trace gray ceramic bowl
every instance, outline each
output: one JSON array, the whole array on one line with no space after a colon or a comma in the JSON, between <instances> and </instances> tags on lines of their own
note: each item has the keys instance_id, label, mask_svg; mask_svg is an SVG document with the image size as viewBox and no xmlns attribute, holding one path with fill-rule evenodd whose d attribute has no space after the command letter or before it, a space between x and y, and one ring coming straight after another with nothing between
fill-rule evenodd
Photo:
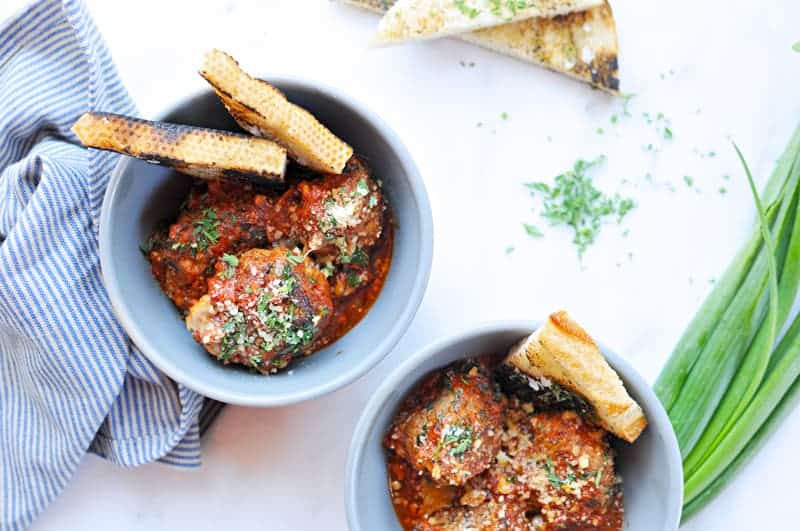
<instances>
[{"instance_id":1,"label":"gray ceramic bowl","mask_svg":"<svg viewBox=\"0 0 800 531\"><path fill-rule=\"evenodd\" d=\"M458 359L484 354L501 353L537 328L538 323L523 321L487 324L438 342L412 356L393 371L372 396L356 427L349 453L346 471L345 501L348 523L352 531L400 530L389 496L385 457L382 440L403 398L425 374L445 366ZM682 503L682 468L677 442L665 411L647 383L624 361L610 350L601 346L603 353L622 379L627 389L643 408L649 422L648 428L632 446L620 441L617 445L619 470L624 479L625 513L625 531L674 531L678 528Z\"/></svg>"},{"instance_id":2,"label":"gray ceramic bowl","mask_svg":"<svg viewBox=\"0 0 800 531\"><path fill-rule=\"evenodd\" d=\"M151 275L149 264L139 250L159 220L174 216L192 180L162 167L123 157L112 177L103 204L100 231L100 254L104 280L116 314L133 341L155 365L175 380L204 395L224 402L253 406L277 406L312 399L347 385L368 371L388 353L408 327L421 301L429 278L432 256L432 217L424 183L409 153L395 133L375 114L342 92L314 83L293 79L270 77L270 81L283 90L290 100L306 108L364 157L376 176L382 180L397 225L392 264L381 294L364 319L345 336L333 344L296 364L293 371L267 377L216 362L191 337L178 313ZM236 125L210 90L180 103L159 118L167 121L222 129L239 130Z\"/></svg>"}]
</instances>

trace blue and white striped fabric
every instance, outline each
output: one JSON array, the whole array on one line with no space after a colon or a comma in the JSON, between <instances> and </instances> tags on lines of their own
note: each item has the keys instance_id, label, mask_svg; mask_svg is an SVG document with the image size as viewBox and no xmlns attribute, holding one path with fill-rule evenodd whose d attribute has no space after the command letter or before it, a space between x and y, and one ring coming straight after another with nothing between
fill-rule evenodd
<instances>
[{"instance_id":1,"label":"blue and white striped fabric","mask_svg":"<svg viewBox=\"0 0 800 531\"><path fill-rule=\"evenodd\" d=\"M69 128L84 111L99 110L135 115L136 108L120 82L110 56L82 1L76 0L42 0L0 26L0 530L24 529L62 490L88 450L126 467L156 460L184 467L199 466L202 397L165 378L132 344L115 319L101 280L98 252L98 219L106 184L118 156L80 148ZM217 412L214 406L206 410L209 416Z\"/></svg>"}]
</instances>

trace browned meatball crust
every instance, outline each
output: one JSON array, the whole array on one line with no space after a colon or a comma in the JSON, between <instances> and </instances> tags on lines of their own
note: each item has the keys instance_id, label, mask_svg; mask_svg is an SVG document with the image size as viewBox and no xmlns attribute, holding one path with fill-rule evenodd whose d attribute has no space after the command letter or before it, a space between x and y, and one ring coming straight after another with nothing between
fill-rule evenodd
<instances>
[{"instance_id":1,"label":"browned meatball crust","mask_svg":"<svg viewBox=\"0 0 800 531\"><path fill-rule=\"evenodd\" d=\"M538 507L547 530L619 530L622 524L622 495L614 469L614 456L605 431L586 422L573 410L536 412L531 404L512 399L506 416L502 439L502 450L486 475L469 485L481 490L489 490L494 498L500 497L523 506Z\"/></svg>"},{"instance_id":2,"label":"browned meatball crust","mask_svg":"<svg viewBox=\"0 0 800 531\"><path fill-rule=\"evenodd\" d=\"M225 255L216 263L215 274L209 281L209 293L192 307L187 318L187 325L198 342L220 361L245 365L265 373L275 372L285 367L296 357L311 352L315 341L327 324L332 306L328 282L324 275L309 258L286 248L277 247L269 250L253 249L239 256Z\"/></svg>"},{"instance_id":3,"label":"browned meatball crust","mask_svg":"<svg viewBox=\"0 0 800 531\"><path fill-rule=\"evenodd\" d=\"M354 156L347 165L342 175L326 175L322 178L301 181L282 196L276 206L277 214L271 221L268 228L269 237L273 241L289 240L303 245L306 251L312 252L323 262L331 260L339 264L365 268L369 260L368 251L376 243L382 232L385 207L381 191L376 182L371 178L365 165Z\"/></svg>"},{"instance_id":4,"label":"browned meatball crust","mask_svg":"<svg viewBox=\"0 0 800 531\"><path fill-rule=\"evenodd\" d=\"M471 478L487 469L499 449L505 400L492 381L489 368L484 363L477 361L468 361L453 365L426 378L404 404L385 440L385 446L410 462L414 467L427 473L437 482L454 485L462 485Z\"/></svg>"},{"instance_id":5,"label":"browned meatball crust","mask_svg":"<svg viewBox=\"0 0 800 531\"><path fill-rule=\"evenodd\" d=\"M149 240L149 257L153 274L168 297L183 311L187 311L207 290L207 281L213 274L217 259L226 253L236 254L252 248L268 246L266 230L276 197L257 191L250 186L220 182L197 183L192 189L175 222L167 228L157 231Z\"/></svg>"}]
</instances>

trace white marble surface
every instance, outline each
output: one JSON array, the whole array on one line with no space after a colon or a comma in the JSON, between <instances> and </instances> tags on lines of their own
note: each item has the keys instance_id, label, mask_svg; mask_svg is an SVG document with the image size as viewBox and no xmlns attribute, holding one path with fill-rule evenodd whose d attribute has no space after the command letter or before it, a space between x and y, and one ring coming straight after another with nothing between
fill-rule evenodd
<instances>
[{"instance_id":1,"label":"white marble surface","mask_svg":"<svg viewBox=\"0 0 800 531\"><path fill-rule=\"evenodd\" d=\"M376 109L404 138L426 178L435 216L435 257L429 290L415 321L395 351L369 375L348 388L310 403L274 410L227 407L204 442L205 465L188 473L156 464L125 471L89 456L65 492L33 526L39 530L139 529L157 530L286 529L345 529L342 473L352 428L363 405L383 376L404 357L432 340L483 320L541 316L553 309L567 307L592 333L620 351L651 381L708 289L749 231L755 213L728 139L738 141L762 182L800 117L800 56L789 49L800 37L800 4L791 0L614 1L619 26L623 91L637 94L630 105L634 117L612 126L610 116L621 111L619 102L560 76L457 42L447 41L372 51L365 48L377 20L374 16L322 0L183 1L145 0L126 2L87 0L118 64L122 76L145 116L152 116L177 99L204 86L195 71L203 50L215 46L228 50L253 72L299 74L341 87ZM566 232L549 229L543 241L525 237L520 222L536 220L521 182L552 177L580 157L588 158L606 154L609 163L595 175L602 187L635 197L640 204L625 223L631 234L622 238L623 227L608 226L580 266ZM796 442L800 436L800 412L794 413L728 490L684 529L795 529L800 510L796 500ZM663 113L671 120L675 139L667 143L641 117L642 112ZM684 185L683 176L692 176L699 192ZM654 154L641 148L652 141L660 151ZM699 156L713 150L716 157Z\"/></svg>"}]
</instances>

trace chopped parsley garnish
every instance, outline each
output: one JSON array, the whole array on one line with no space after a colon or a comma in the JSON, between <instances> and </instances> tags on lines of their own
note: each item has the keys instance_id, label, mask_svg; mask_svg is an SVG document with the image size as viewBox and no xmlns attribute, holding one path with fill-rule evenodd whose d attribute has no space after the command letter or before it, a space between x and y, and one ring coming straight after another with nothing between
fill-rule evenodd
<instances>
[{"instance_id":1,"label":"chopped parsley garnish","mask_svg":"<svg viewBox=\"0 0 800 531\"><path fill-rule=\"evenodd\" d=\"M335 269L332 263L328 263L322 268L322 272L326 277L326 278L331 276L335 273Z\"/></svg>"},{"instance_id":2,"label":"chopped parsley garnish","mask_svg":"<svg viewBox=\"0 0 800 531\"><path fill-rule=\"evenodd\" d=\"M176 242L171 245L171 249L174 250L178 250L182 248L185 244L181 242Z\"/></svg>"},{"instance_id":3,"label":"chopped parsley garnish","mask_svg":"<svg viewBox=\"0 0 800 531\"><path fill-rule=\"evenodd\" d=\"M370 192L369 186L364 178L362 178L356 183L355 193L363 197L368 195Z\"/></svg>"},{"instance_id":4,"label":"chopped parsley garnish","mask_svg":"<svg viewBox=\"0 0 800 531\"><path fill-rule=\"evenodd\" d=\"M263 361L263 358L261 354L250 355L249 360L251 366L256 367L256 368L260 366Z\"/></svg>"},{"instance_id":5,"label":"chopped parsley garnish","mask_svg":"<svg viewBox=\"0 0 800 531\"><path fill-rule=\"evenodd\" d=\"M594 243L600 231L603 222L609 217L616 217L618 224L637 205L633 200L616 195L609 197L595 186L587 171L603 162L606 158L602 156L592 161L578 160L571 169L555 177L553 185L541 182L532 182L525 185L533 196L539 196L542 201L541 217L549 221L552 226L569 226L573 231L573 243L577 248L580 257ZM541 233L535 226L523 224L529 235L538 237Z\"/></svg>"},{"instance_id":6,"label":"chopped parsley garnish","mask_svg":"<svg viewBox=\"0 0 800 531\"><path fill-rule=\"evenodd\" d=\"M355 288L361 285L361 279L359 275L353 272L349 272L347 276L347 284L351 287Z\"/></svg>"},{"instance_id":7,"label":"chopped parsley garnish","mask_svg":"<svg viewBox=\"0 0 800 531\"><path fill-rule=\"evenodd\" d=\"M239 263L238 257L228 254L223 254L221 260L225 263L227 267L221 274L223 279L228 279L232 278Z\"/></svg>"},{"instance_id":8,"label":"chopped parsley garnish","mask_svg":"<svg viewBox=\"0 0 800 531\"><path fill-rule=\"evenodd\" d=\"M287 251L286 256L288 261L296 265L302 264L304 260L304 256L300 255L297 255L290 251Z\"/></svg>"},{"instance_id":9,"label":"chopped parsley garnish","mask_svg":"<svg viewBox=\"0 0 800 531\"><path fill-rule=\"evenodd\" d=\"M547 459L545 463L545 467L548 479L552 486L556 488L560 488L565 485L568 485L575 482L575 477L573 473L569 473L566 479L562 479L557 475L555 471L551 460Z\"/></svg>"},{"instance_id":10,"label":"chopped parsley garnish","mask_svg":"<svg viewBox=\"0 0 800 531\"><path fill-rule=\"evenodd\" d=\"M245 317L240 311L236 313L229 315L229 319L225 323L222 328L224 335L221 344L220 352L218 356L218 360L223 361L230 359L233 355L240 347L251 343L252 339L248 336L246 328Z\"/></svg>"},{"instance_id":11,"label":"chopped parsley garnish","mask_svg":"<svg viewBox=\"0 0 800 531\"><path fill-rule=\"evenodd\" d=\"M354 251L352 255L348 255L343 252L340 257L341 263L348 264L352 263L362 267L366 266L369 262L369 256L364 250L359 247Z\"/></svg>"},{"instance_id":12,"label":"chopped parsley garnish","mask_svg":"<svg viewBox=\"0 0 800 531\"><path fill-rule=\"evenodd\" d=\"M442 436L439 445L441 448L450 446L449 454L452 456L459 456L463 454L472 446L474 434L472 428L468 427L447 425L442 432Z\"/></svg>"},{"instance_id":13,"label":"chopped parsley garnish","mask_svg":"<svg viewBox=\"0 0 800 531\"><path fill-rule=\"evenodd\" d=\"M374 208L378 203L378 199L375 194L371 195L370 196L368 202L368 207L370 208Z\"/></svg>"},{"instance_id":14,"label":"chopped parsley garnish","mask_svg":"<svg viewBox=\"0 0 800 531\"><path fill-rule=\"evenodd\" d=\"M266 333L259 333L259 337L262 341L259 346L264 351L270 352L279 348L284 349L288 348L288 352L295 352L306 345L312 340L316 330L311 323L298 325L295 321L296 305L290 301L284 301L280 304L271 304L274 294L265 288L260 295L256 304L256 311L259 319L268 329ZM277 289L278 296L288 296L294 288L296 280L291 274L284 276L280 285Z\"/></svg>"},{"instance_id":15,"label":"chopped parsley garnish","mask_svg":"<svg viewBox=\"0 0 800 531\"><path fill-rule=\"evenodd\" d=\"M470 18L475 18L480 14L480 10L474 7L467 5L466 0L453 0L453 4L458 8L461 13Z\"/></svg>"},{"instance_id":16,"label":"chopped parsley garnish","mask_svg":"<svg viewBox=\"0 0 800 531\"><path fill-rule=\"evenodd\" d=\"M220 234L218 228L221 224L215 211L210 208L203 210L203 217L193 222L194 228L193 232L196 239L196 245L199 250L204 251L211 245L215 244L219 240Z\"/></svg>"}]
</instances>

